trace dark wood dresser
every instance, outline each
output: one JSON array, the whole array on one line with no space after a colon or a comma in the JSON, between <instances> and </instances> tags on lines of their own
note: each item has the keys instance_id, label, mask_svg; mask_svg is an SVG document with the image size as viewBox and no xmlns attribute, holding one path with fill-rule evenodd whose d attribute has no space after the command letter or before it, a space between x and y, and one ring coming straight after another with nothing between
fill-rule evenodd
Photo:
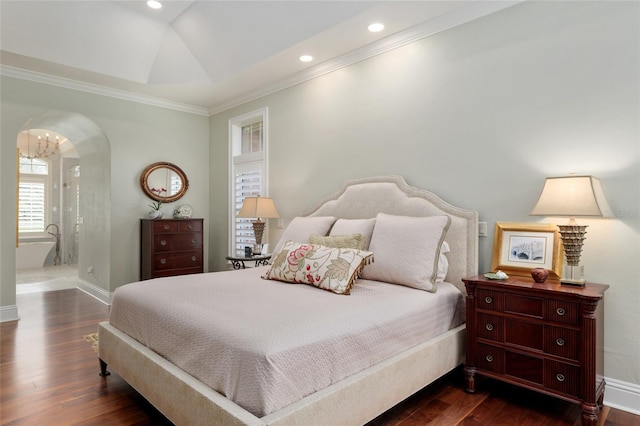
<instances>
[{"instance_id":1,"label":"dark wood dresser","mask_svg":"<svg viewBox=\"0 0 640 426\"><path fill-rule=\"evenodd\" d=\"M141 280L154 278L203 272L203 219L141 219Z\"/></svg>"},{"instance_id":2,"label":"dark wood dresser","mask_svg":"<svg viewBox=\"0 0 640 426\"><path fill-rule=\"evenodd\" d=\"M605 382L603 376L604 365L603 354L603 297L608 285L587 283L584 288L561 285L554 280L539 284L527 277L511 277L502 281L490 280L480 275L472 278L463 279L467 292L466 307L467 341L465 373L467 382L467 391L474 392L476 374L500 380L576 403L582 407L582 425L595 425L603 402Z\"/></svg>"}]
</instances>

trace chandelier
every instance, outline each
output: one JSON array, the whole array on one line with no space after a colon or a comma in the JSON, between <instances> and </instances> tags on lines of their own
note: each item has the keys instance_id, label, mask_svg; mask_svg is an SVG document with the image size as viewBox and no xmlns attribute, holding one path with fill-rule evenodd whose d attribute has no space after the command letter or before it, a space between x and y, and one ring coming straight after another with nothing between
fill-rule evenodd
<instances>
[{"instance_id":1,"label":"chandelier","mask_svg":"<svg viewBox=\"0 0 640 426\"><path fill-rule=\"evenodd\" d=\"M20 151L20 157L30 160L47 158L55 154L59 151L59 144L60 146L59 136L55 136L55 142L51 140L49 133L45 133L45 139L39 135L32 142L32 136L29 129L26 133L27 140L26 141L26 147L23 146Z\"/></svg>"}]
</instances>

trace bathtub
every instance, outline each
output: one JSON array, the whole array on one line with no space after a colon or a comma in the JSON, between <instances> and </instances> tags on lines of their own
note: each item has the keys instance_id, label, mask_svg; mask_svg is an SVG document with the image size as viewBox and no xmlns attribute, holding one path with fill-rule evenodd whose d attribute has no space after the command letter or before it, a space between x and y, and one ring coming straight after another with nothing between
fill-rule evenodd
<instances>
[{"instance_id":1,"label":"bathtub","mask_svg":"<svg viewBox=\"0 0 640 426\"><path fill-rule=\"evenodd\" d=\"M43 241L41 242L35 242L23 243L21 242L16 250L16 269L20 269L39 268L43 267L48 255L55 246L55 242L51 241Z\"/></svg>"}]
</instances>

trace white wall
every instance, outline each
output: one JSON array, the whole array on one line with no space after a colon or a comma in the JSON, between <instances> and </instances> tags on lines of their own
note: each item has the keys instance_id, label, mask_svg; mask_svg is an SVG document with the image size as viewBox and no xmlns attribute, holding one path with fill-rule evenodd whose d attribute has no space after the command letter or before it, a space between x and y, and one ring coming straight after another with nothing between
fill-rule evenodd
<instances>
[{"instance_id":1,"label":"white wall","mask_svg":"<svg viewBox=\"0 0 640 426\"><path fill-rule=\"evenodd\" d=\"M145 217L150 201L139 188L139 175L146 166L156 161L169 161L184 169L191 183L184 199L164 206L165 214L170 217L173 208L186 202L194 207L194 217L201 217L208 221L209 187L209 165L207 160L209 148L209 126L207 117L90 94L3 76L1 97L0 184L1 189L0 222L0 306L4 308L15 305L15 226L16 138L23 125L33 117L47 116L52 110L81 114L84 119L95 124L107 140L106 152L103 144L93 144L84 140L97 135L69 135L71 141L82 139L81 160L81 176L89 178L94 193L82 193L86 204L85 214L92 213L84 219L88 235L91 230L92 236L81 241L80 258L89 256L92 260L81 263L80 277L90 285L107 295L119 286L139 279L139 219ZM109 169L103 174L93 173L100 162L110 164ZM85 266L94 266L93 275L87 273ZM70 126L75 132L78 126Z\"/></svg>"},{"instance_id":2,"label":"white wall","mask_svg":"<svg viewBox=\"0 0 640 426\"><path fill-rule=\"evenodd\" d=\"M346 179L370 175L393 174L403 175L410 185L430 189L452 204L477 210L492 232L495 222L537 222L539 218L529 216L546 176L557 176L575 172L599 176L617 219L579 220L589 226L582 258L589 281L611 284L605 299L605 376L633 384L640 384L640 260L639 9L638 2L527 2L211 117L211 193L211 264L222 270L228 242L227 227L228 150L227 129L229 118L265 106L270 110L270 192L286 222L338 189ZM480 268L482 273L490 268L493 237L481 238ZM278 232L272 229L270 242L275 244ZM549 218L545 221L564 223L565 219Z\"/></svg>"}]
</instances>

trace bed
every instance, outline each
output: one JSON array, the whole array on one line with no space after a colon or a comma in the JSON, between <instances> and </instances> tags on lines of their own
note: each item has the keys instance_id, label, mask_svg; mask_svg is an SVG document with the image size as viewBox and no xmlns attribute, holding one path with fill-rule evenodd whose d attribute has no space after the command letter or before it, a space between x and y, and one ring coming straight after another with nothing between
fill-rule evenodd
<instances>
[{"instance_id":1,"label":"bed","mask_svg":"<svg viewBox=\"0 0 640 426\"><path fill-rule=\"evenodd\" d=\"M464 286L460 278L477 274L477 212L450 205L428 191L411 187L398 175L349 180L341 190L291 222L274 251L272 264L264 267L158 279L123 286L115 292L110 321L99 323L99 357L102 375L107 375L107 364L175 424L266 425L350 425L366 423L464 362ZM374 223L363 250L325 249L330 254L361 253L360 266L351 270L348 288L317 285L291 284L273 276L281 259L310 244L287 236L303 233L310 239L341 238L343 232ZM439 239L436 253L411 249L389 265L385 250L403 251L390 243L408 223L415 230L428 223L429 228L417 242ZM435 259L433 275L426 288L395 284L393 274L411 274L422 258ZM447 222L430 236L434 221ZM207 320L196 313L209 310ZM324 222L326 228L307 228ZM447 246L445 269L441 264ZM385 229L394 231L383 238ZM414 319L425 316L423 324ZM324 251L324 245L312 246Z\"/></svg>"}]
</instances>

